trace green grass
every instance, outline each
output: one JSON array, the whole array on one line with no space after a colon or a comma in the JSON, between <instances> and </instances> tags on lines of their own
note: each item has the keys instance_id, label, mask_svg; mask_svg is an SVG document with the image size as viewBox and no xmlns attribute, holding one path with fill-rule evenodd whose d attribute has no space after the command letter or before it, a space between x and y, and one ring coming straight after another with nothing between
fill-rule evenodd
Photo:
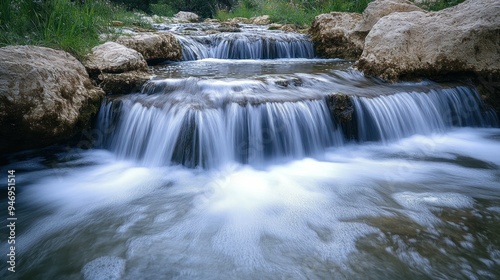
<instances>
[{"instance_id":1,"label":"green grass","mask_svg":"<svg viewBox=\"0 0 500 280\"><path fill-rule=\"evenodd\" d=\"M244 17L248 18L261 15L269 15L272 21L278 23L290 23L302 25L309 25L316 16L323 13L327 13L332 11L351 12L362 13L371 0L292 0L242 0L235 8L230 11L220 10L217 13L216 18L223 20L235 17Z\"/></svg>"},{"instance_id":2,"label":"green grass","mask_svg":"<svg viewBox=\"0 0 500 280\"><path fill-rule=\"evenodd\" d=\"M0 1L0 46L11 45L38 45L65 50L80 58L84 57L91 48L99 44L99 34L104 33L111 33L109 26L111 21L118 20L130 25L141 21L139 17L121 7L112 4L103 0L86 0L83 4L79 1L61 0L42 1L24 0L14 0L10 1Z\"/></svg>"}]
</instances>

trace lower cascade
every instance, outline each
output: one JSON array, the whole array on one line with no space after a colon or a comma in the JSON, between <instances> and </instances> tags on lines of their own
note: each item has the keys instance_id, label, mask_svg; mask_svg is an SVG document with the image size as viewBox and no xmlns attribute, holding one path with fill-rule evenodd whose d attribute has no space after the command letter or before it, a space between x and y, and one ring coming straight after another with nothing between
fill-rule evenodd
<instances>
[{"instance_id":1,"label":"lower cascade","mask_svg":"<svg viewBox=\"0 0 500 280\"><path fill-rule=\"evenodd\" d=\"M157 166L180 164L190 167L214 167L229 161L258 165L275 160L298 159L309 156L318 156L328 148L341 146L351 140L358 142L396 140L416 134L428 135L449 130L453 127L484 127L497 126L497 117L493 111L485 109L476 91L472 88L464 86L432 89L428 92L409 91L371 97L348 96L354 108L350 122L341 122L336 118L328 105L328 95L314 94L314 86L307 87L310 99L280 102L275 100L267 101L265 92L279 91L279 86L271 86L262 82L231 82L188 79L172 81L155 81L145 86L142 93L109 100L102 105L99 123L100 129L109 130L111 126L115 132L104 140L104 146L114 151L119 157L140 160L145 166Z\"/></svg>"}]
</instances>

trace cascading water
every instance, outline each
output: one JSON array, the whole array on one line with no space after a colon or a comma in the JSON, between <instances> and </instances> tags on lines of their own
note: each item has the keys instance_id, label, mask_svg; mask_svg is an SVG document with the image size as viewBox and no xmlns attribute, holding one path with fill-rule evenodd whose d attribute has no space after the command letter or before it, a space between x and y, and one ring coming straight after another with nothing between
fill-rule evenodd
<instances>
[{"instance_id":1,"label":"cascading water","mask_svg":"<svg viewBox=\"0 0 500 280\"><path fill-rule=\"evenodd\" d=\"M184 60L194 60L210 58L229 59L266 59L289 58L314 58L314 49L312 44L306 35L290 33L291 34L281 33L245 33L230 34L222 33L213 35L195 36L188 36L176 35L182 46Z\"/></svg>"},{"instance_id":2,"label":"cascading water","mask_svg":"<svg viewBox=\"0 0 500 280\"><path fill-rule=\"evenodd\" d=\"M500 194L500 131L496 114L483 104L475 88L461 83L445 85L428 81L389 84L350 69L349 61L313 59L312 47L306 36L243 25L241 33L200 34L186 35L182 27L203 29L202 24L173 25L183 45L186 61L164 63L151 68L157 76L143 86L142 91L120 96L108 96L101 106L95 130L86 133L94 136L95 148L86 150L59 146L16 154L2 170L16 169L16 182L20 189L15 204L18 217L16 231L16 279L336 279L396 279L407 278L500 279ZM0 252L9 252L8 242L1 242Z\"/></svg>"}]
</instances>

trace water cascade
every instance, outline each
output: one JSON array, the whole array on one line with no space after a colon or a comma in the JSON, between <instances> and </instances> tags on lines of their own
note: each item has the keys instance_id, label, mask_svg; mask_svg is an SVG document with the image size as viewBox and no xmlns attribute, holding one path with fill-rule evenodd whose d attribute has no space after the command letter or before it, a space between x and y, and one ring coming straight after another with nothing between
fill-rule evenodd
<instances>
[{"instance_id":1,"label":"water cascade","mask_svg":"<svg viewBox=\"0 0 500 280\"><path fill-rule=\"evenodd\" d=\"M95 129L85 134L93 136L94 148L84 149L90 141L23 152L10 156L8 165L1 167L5 181L9 170L16 169L16 274L0 270L0 279L153 279L435 279L500 279L500 132L497 115L482 101L475 87L460 81L445 84L429 81L388 83L353 70L351 61L314 58L312 44L306 35L266 30L267 26L241 25L239 33L202 34L207 22L164 26L177 34L184 51L184 61L161 63L150 68L156 76L135 93L106 96L97 117ZM11 250L5 239L0 245L3 256Z\"/></svg>"},{"instance_id":2,"label":"water cascade","mask_svg":"<svg viewBox=\"0 0 500 280\"><path fill-rule=\"evenodd\" d=\"M291 33L248 33L223 33L211 35L197 36L188 36L176 35L182 46L184 60L195 60L208 58L231 59L266 59L289 58L314 58L314 49L312 44L306 35Z\"/></svg>"}]
</instances>

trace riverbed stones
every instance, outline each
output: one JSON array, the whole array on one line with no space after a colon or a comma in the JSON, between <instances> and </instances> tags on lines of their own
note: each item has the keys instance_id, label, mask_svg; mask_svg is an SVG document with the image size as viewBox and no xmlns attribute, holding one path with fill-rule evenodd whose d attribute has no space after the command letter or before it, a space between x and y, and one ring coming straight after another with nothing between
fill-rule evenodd
<instances>
[{"instance_id":1,"label":"riverbed stones","mask_svg":"<svg viewBox=\"0 0 500 280\"><path fill-rule=\"evenodd\" d=\"M370 75L374 75L391 80L408 77L421 76L431 76L458 73L475 73L481 75L492 75L496 77L500 76L500 2L495 0L468 0L456 6L436 12L422 12L394 13L382 18L375 24L366 38L364 50L357 66L361 70Z\"/></svg>"},{"instance_id":2,"label":"riverbed stones","mask_svg":"<svg viewBox=\"0 0 500 280\"><path fill-rule=\"evenodd\" d=\"M91 119L95 114L104 95L103 91L93 85L83 65L71 55L63 51L43 47L27 46L9 46L0 48L0 137L0 152L39 147L56 143L67 140L90 126Z\"/></svg>"},{"instance_id":3,"label":"riverbed stones","mask_svg":"<svg viewBox=\"0 0 500 280\"><path fill-rule=\"evenodd\" d=\"M144 58L144 59L150 63L154 63L167 60L178 61L182 59L182 46L173 34L165 32L160 33L144 33L131 36L122 36L117 39L116 42L140 53Z\"/></svg>"},{"instance_id":4,"label":"riverbed stones","mask_svg":"<svg viewBox=\"0 0 500 280\"><path fill-rule=\"evenodd\" d=\"M251 18L252 24L261 25L266 25L271 23L270 16L268 15L264 15L260 16Z\"/></svg>"}]
</instances>

